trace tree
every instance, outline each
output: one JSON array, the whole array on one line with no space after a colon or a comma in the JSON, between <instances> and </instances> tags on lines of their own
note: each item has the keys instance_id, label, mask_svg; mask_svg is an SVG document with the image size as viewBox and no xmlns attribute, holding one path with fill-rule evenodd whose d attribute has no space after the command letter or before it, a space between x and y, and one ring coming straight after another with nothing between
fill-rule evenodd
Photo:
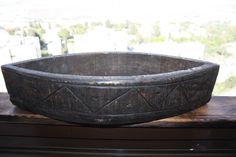
<instances>
[{"instance_id":1,"label":"tree","mask_svg":"<svg viewBox=\"0 0 236 157\"><path fill-rule=\"evenodd\" d=\"M40 46L41 51L42 50L47 49L47 45L40 35L36 32L35 31L34 36L39 38Z\"/></svg>"},{"instance_id":2,"label":"tree","mask_svg":"<svg viewBox=\"0 0 236 157\"><path fill-rule=\"evenodd\" d=\"M152 34L153 37L159 37L161 35L159 23L157 23L153 25L153 29Z\"/></svg>"},{"instance_id":3,"label":"tree","mask_svg":"<svg viewBox=\"0 0 236 157\"><path fill-rule=\"evenodd\" d=\"M68 45L67 47L68 40L70 37L70 33L66 28L62 28L58 33L58 35L62 40L62 52L63 54L67 54L68 52Z\"/></svg>"},{"instance_id":4,"label":"tree","mask_svg":"<svg viewBox=\"0 0 236 157\"><path fill-rule=\"evenodd\" d=\"M78 35L86 33L86 32L88 28L88 23L86 24L85 22L85 25L81 24L76 24L71 26L70 29L71 33L74 34Z\"/></svg>"},{"instance_id":5,"label":"tree","mask_svg":"<svg viewBox=\"0 0 236 157\"><path fill-rule=\"evenodd\" d=\"M58 36L64 40L69 38L70 37L70 33L69 30L65 29L67 28L62 28L60 31L59 29Z\"/></svg>"},{"instance_id":6,"label":"tree","mask_svg":"<svg viewBox=\"0 0 236 157\"><path fill-rule=\"evenodd\" d=\"M29 25L29 27L27 31L28 32L27 35L32 36L36 35L35 34L35 33L39 34L42 39L43 34L45 34L45 30L44 30L39 22L30 22Z\"/></svg>"},{"instance_id":7,"label":"tree","mask_svg":"<svg viewBox=\"0 0 236 157\"><path fill-rule=\"evenodd\" d=\"M24 28L23 35L24 36L31 36L38 37L40 42L40 48L41 50L46 49L47 49L47 45L44 40L43 37L44 33L45 35L45 30L42 28L40 24L36 24L33 22L32 21L29 25L29 28L25 29Z\"/></svg>"}]
</instances>

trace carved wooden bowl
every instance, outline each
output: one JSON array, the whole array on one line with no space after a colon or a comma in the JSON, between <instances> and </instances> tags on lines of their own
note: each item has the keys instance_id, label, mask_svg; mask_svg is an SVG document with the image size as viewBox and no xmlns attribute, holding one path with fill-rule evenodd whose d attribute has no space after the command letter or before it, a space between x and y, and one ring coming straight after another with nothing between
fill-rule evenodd
<instances>
[{"instance_id":1,"label":"carved wooden bowl","mask_svg":"<svg viewBox=\"0 0 236 157\"><path fill-rule=\"evenodd\" d=\"M184 113L205 104L210 100L212 92L218 73L219 65L213 63L195 60L159 55L140 53L121 53L107 52L105 53L87 53L50 57L4 65L3 64L2 69L11 102L20 107L55 119L83 124L117 125L144 122L177 115Z\"/></svg>"}]
</instances>

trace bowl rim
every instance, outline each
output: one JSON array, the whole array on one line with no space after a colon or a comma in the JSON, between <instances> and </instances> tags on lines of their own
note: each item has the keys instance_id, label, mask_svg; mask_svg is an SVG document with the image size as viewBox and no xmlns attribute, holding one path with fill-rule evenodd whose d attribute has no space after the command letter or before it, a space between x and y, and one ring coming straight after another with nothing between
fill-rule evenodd
<instances>
[{"instance_id":1,"label":"bowl rim","mask_svg":"<svg viewBox=\"0 0 236 157\"><path fill-rule=\"evenodd\" d=\"M163 84L167 84L175 82L193 79L198 76L200 76L208 72L213 68L219 69L219 65L215 63L195 59L191 59L187 58L160 54L156 54L145 52L116 52L110 51L108 52L91 52L75 53L63 55L52 56L33 59L23 61L7 64L1 66L2 71L9 71L17 73L17 74L35 78L53 81L53 82L57 82L75 84L94 86L129 86L136 85L134 86L144 85ZM202 65L191 68L163 73L153 74L138 75L116 76L103 76L81 75L65 74L45 72L37 70L30 69L24 68L17 66L19 64L47 59L62 57L67 56L82 55L105 54L113 54L117 54L121 53L124 54L147 55L152 55L162 57L177 59L202 63Z\"/></svg>"}]
</instances>

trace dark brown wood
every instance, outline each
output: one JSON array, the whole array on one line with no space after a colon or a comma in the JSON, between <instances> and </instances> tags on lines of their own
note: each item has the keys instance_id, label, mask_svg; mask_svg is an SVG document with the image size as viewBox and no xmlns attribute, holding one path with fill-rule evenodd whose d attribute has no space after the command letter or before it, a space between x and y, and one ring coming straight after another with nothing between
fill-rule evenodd
<instances>
[{"instance_id":1,"label":"dark brown wood","mask_svg":"<svg viewBox=\"0 0 236 157\"><path fill-rule=\"evenodd\" d=\"M57 56L48 57L5 65L1 67L10 98L12 103L21 108L59 120L81 124L92 125L117 125L132 124L151 121L178 115L192 110L207 103L211 98L212 91L219 71L219 65L204 61L146 53L137 53L101 52L99 53L85 53Z\"/></svg>"},{"instance_id":2,"label":"dark brown wood","mask_svg":"<svg viewBox=\"0 0 236 157\"><path fill-rule=\"evenodd\" d=\"M223 128L230 127L236 127L236 97L213 97L209 103L197 109L182 115L155 121L133 125L126 125L121 127L180 127L225 127ZM24 110L22 110L12 104L9 100L8 94L4 93L0 93L0 114L1 120L6 120L12 123L39 124L62 125L79 126L71 123L67 123L51 119L47 117L29 112Z\"/></svg>"},{"instance_id":3,"label":"dark brown wood","mask_svg":"<svg viewBox=\"0 0 236 157\"><path fill-rule=\"evenodd\" d=\"M235 156L236 152L236 97L213 97L208 104L188 113L178 116L136 125L129 125L117 127L95 127L85 126L53 120L44 116L31 113L20 109L11 104L7 93L0 93L0 156L90 156L115 156L119 155L128 156Z\"/></svg>"}]
</instances>

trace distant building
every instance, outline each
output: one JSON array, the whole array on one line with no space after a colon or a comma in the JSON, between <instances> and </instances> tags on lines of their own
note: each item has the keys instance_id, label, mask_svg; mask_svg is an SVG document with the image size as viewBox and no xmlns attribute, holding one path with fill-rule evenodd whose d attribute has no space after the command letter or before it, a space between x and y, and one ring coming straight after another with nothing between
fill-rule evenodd
<instances>
[{"instance_id":1,"label":"distant building","mask_svg":"<svg viewBox=\"0 0 236 157\"><path fill-rule=\"evenodd\" d=\"M61 39L62 38L58 37L57 32L57 30L51 30L47 31L44 38L45 38L47 45L47 49L49 54L56 55L61 55L62 53L62 46Z\"/></svg>"},{"instance_id":2,"label":"distant building","mask_svg":"<svg viewBox=\"0 0 236 157\"><path fill-rule=\"evenodd\" d=\"M68 47L69 53L80 52L89 52L108 51L127 51L127 45L128 41L130 38L131 37L124 32L114 31L110 29L102 27L97 27L97 28L83 35L80 35L74 36L74 43L68 43Z\"/></svg>"},{"instance_id":3,"label":"distant building","mask_svg":"<svg viewBox=\"0 0 236 157\"><path fill-rule=\"evenodd\" d=\"M0 29L0 66L4 64L30 59L38 58L41 57L40 47L39 40L37 37L25 37L15 36L9 35L7 31L3 29ZM5 85L2 74L0 71L0 92L2 91L6 91Z\"/></svg>"},{"instance_id":4,"label":"distant building","mask_svg":"<svg viewBox=\"0 0 236 157\"><path fill-rule=\"evenodd\" d=\"M189 58L200 59L203 57L204 53L204 45L196 42L179 43L173 42L162 42L158 43L145 43L135 46L133 51L142 52L147 52L152 53L169 55L176 56L185 57Z\"/></svg>"}]
</instances>

